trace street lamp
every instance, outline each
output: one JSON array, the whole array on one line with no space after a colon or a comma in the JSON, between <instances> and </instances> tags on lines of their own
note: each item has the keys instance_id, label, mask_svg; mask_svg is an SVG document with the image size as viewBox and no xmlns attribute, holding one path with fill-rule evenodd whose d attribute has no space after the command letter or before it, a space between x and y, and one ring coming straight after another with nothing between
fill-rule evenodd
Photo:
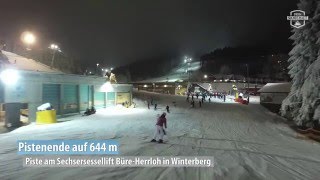
<instances>
[{"instance_id":1,"label":"street lamp","mask_svg":"<svg viewBox=\"0 0 320 180\"><path fill-rule=\"evenodd\" d=\"M97 63L96 64L96 68L95 73L96 75L100 74L100 76L103 71L100 67L99 69L99 65L101 64Z\"/></svg>"},{"instance_id":2,"label":"street lamp","mask_svg":"<svg viewBox=\"0 0 320 180\"><path fill-rule=\"evenodd\" d=\"M204 75L204 78L207 79L209 77L206 75Z\"/></svg>"},{"instance_id":3,"label":"street lamp","mask_svg":"<svg viewBox=\"0 0 320 180\"><path fill-rule=\"evenodd\" d=\"M53 51L53 56L51 62L51 66L49 67L53 68L53 65L55 57L56 51L60 51L59 47L57 47L59 46L55 44L51 44L49 48L50 49L54 50Z\"/></svg>"}]
</instances>

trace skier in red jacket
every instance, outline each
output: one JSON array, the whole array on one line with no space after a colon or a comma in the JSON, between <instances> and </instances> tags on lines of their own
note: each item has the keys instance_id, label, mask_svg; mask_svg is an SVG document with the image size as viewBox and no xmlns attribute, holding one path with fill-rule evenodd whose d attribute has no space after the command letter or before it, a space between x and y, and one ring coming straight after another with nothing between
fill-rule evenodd
<instances>
[{"instance_id":1,"label":"skier in red jacket","mask_svg":"<svg viewBox=\"0 0 320 180\"><path fill-rule=\"evenodd\" d=\"M151 141L152 142L156 142L157 137L159 137L158 143L163 143L163 137L165 134L165 130L163 129L163 125L166 129L167 127L167 120L165 116L166 116L166 115L165 111L157 120L156 126L156 130L153 138Z\"/></svg>"}]
</instances>

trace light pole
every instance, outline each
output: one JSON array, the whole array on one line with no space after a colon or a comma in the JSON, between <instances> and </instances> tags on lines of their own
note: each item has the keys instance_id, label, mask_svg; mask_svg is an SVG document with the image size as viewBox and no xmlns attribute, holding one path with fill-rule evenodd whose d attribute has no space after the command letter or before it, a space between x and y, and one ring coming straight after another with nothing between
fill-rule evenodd
<instances>
[{"instance_id":1,"label":"light pole","mask_svg":"<svg viewBox=\"0 0 320 180\"><path fill-rule=\"evenodd\" d=\"M189 87L190 85L190 69L192 58L190 58L186 56L184 58L184 64L188 65L187 66L186 69L186 73L188 73L188 82L187 89L191 88Z\"/></svg>"},{"instance_id":2,"label":"light pole","mask_svg":"<svg viewBox=\"0 0 320 180\"><path fill-rule=\"evenodd\" d=\"M51 44L49 48L53 50L53 54L50 67L52 70L53 67L55 56L57 50L59 50L59 49L58 45L54 44Z\"/></svg>"},{"instance_id":3,"label":"light pole","mask_svg":"<svg viewBox=\"0 0 320 180\"><path fill-rule=\"evenodd\" d=\"M249 90L249 66L250 65L246 64L247 70L247 77L248 91L248 97L247 100L249 104L250 93Z\"/></svg>"},{"instance_id":4,"label":"light pole","mask_svg":"<svg viewBox=\"0 0 320 180\"><path fill-rule=\"evenodd\" d=\"M246 64L247 76L247 86L249 89L249 66L250 65Z\"/></svg>"},{"instance_id":5,"label":"light pole","mask_svg":"<svg viewBox=\"0 0 320 180\"><path fill-rule=\"evenodd\" d=\"M188 73L188 80L190 83L190 69L192 58L187 58L189 57L185 56L184 61L185 65L187 62L187 68L186 72Z\"/></svg>"}]
</instances>

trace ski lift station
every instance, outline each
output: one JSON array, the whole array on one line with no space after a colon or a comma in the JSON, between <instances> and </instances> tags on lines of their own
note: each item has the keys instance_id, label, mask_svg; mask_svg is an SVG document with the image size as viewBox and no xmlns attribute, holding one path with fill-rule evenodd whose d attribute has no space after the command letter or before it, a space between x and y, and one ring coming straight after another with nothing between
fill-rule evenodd
<instances>
[{"instance_id":1,"label":"ski lift station","mask_svg":"<svg viewBox=\"0 0 320 180\"><path fill-rule=\"evenodd\" d=\"M50 103L56 111L58 117L62 117L67 114L80 113L93 106L98 109L125 103L131 106L132 102L132 85L126 84L112 84L106 81L106 78L94 76L86 76L67 74L56 72L45 72L7 69L3 68L1 75L0 92L1 112L2 118L5 113L5 105L9 103L22 103L21 113L27 116L28 121L32 122L36 120L36 115L37 107L45 103Z\"/></svg>"}]
</instances>

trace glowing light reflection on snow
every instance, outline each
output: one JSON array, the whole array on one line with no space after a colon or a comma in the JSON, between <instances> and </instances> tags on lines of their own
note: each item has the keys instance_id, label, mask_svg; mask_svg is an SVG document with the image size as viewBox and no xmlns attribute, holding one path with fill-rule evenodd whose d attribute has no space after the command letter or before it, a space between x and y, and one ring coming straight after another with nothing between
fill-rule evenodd
<instances>
[{"instance_id":1,"label":"glowing light reflection on snow","mask_svg":"<svg viewBox=\"0 0 320 180\"><path fill-rule=\"evenodd\" d=\"M101 92L113 92L114 90L114 89L111 83L109 82L107 82L103 84L100 89Z\"/></svg>"},{"instance_id":2,"label":"glowing light reflection on snow","mask_svg":"<svg viewBox=\"0 0 320 180\"><path fill-rule=\"evenodd\" d=\"M99 109L97 112L97 114L104 115L113 116L117 115L121 116L122 115L126 115L137 114L146 112L146 109L138 108L126 108L121 105L117 105L119 106L104 108L106 109Z\"/></svg>"}]
</instances>

